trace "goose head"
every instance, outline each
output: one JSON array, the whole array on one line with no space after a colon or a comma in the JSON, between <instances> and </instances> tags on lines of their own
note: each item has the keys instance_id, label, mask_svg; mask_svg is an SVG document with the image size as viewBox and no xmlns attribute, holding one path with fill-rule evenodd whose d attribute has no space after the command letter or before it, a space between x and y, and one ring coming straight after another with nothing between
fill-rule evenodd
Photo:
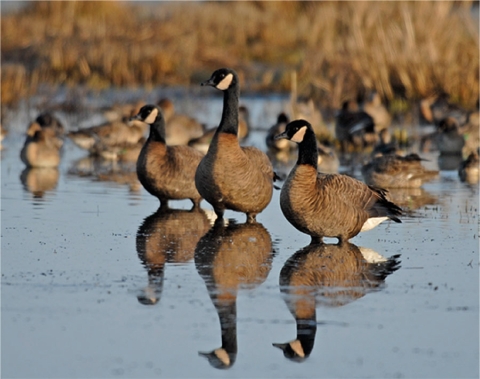
<instances>
[{"instance_id":1,"label":"goose head","mask_svg":"<svg viewBox=\"0 0 480 379\"><path fill-rule=\"evenodd\" d=\"M206 81L201 83L202 86L211 86L217 89L224 91L238 84L238 77L235 71L231 69L227 68L222 68L215 71L210 78Z\"/></svg>"},{"instance_id":2,"label":"goose head","mask_svg":"<svg viewBox=\"0 0 480 379\"><path fill-rule=\"evenodd\" d=\"M282 139L287 139L293 142L300 143L304 140L307 131L314 132L310 123L304 120L294 120L286 125L285 131L279 135L275 136L275 140Z\"/></svg>"}]
</instances>

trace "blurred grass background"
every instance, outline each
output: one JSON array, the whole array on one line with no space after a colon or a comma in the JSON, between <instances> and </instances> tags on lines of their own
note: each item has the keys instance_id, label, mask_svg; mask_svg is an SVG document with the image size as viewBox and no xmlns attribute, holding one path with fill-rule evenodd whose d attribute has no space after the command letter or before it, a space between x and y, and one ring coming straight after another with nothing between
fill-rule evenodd
<instances>
[{"instance_id":1,"label":"blurred grass background","mask_svg":"<svg viewBox=\"0 0 480 379\"><path fill-rule=\"evenodd\" d=\"M193 2L145 2L40 1L31 3L13 12L1 12L1 106L13 107L21 99L35 94L40 85L75 87L79 85L98 90L113 87L195 85L209 77L214 69L225 66L235 68L241 76L242 88L249 91L290 91L292 72L296 72L296 88L299 95L313 98L327 109L338 109L343 100L360 96L369 90L376 90L392 104L412 103L423 97L442 91L449 93L453 101L470 108L474 106L479 96L479 50L478 1L397 1L375 2L353 1L297 2L281 1Z\"/></svg>"}]
</instances>

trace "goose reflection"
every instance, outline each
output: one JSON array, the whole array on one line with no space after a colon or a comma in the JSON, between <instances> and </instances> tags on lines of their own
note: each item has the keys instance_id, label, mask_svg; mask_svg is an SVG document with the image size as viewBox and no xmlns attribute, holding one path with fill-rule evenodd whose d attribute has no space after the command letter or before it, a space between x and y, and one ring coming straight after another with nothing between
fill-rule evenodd
<instances>
[{"instance_id":1,"label":"goose reflection","mask_svg":"<svg viewBox=\"0 0 480 379\"><path fill-rule=\"evenodd\" d=\"M283 352L285 357L298 362L304 361L310 354L313 348L317 326L316 311L316 306L337 307L345 305L364 296L368 293L382 288L385 278L400 267L399 254L387 259L370 249L360 248L350 243L339 244L311 244L301 249L288 259L280 273L280 286L286 303L296 322L297 335L295 339L286 343L274 343L273 346L280 348Z\"/></svg>"},{"instance_id":2,"label":"goose reflection","mask_svg":"<svg viewBox=\"0 0 480 379\"><path fill-rule=\"evenodd\" d=\"M388 190L387 197L388 199L402 208L402 210L408 212L422 207L426 205L435 205L438 201L437 197L420 187L421 188L392 188Z\"/></svg>"},{"instance_id":3,"label":"goose reflection","mask_svg":"<svg viewBox=\"0 0 480 379\"><path fill-rule=\"evenodd\" d=\"M218 313L221 329L222 346L210 352L200 352L199 354L206 357L213 367L221 369L231 368L235 361L237 353L236 304L237 292L239 288L253 288L265 281L271 269L273 254L271 237L267 230L260 223L237 224L230 220L227 227L223 222L216 222L206 235L201 238L195 250L195 262L198 273L204 280L211 299Z\"/></svg>"},{"instance_id":4,"label":"goose reflection","mask_svg":"<svg viewBox=\"0 0 480 379\"><path fill-rule=\"evenodd\" d=\"M21 172L20 179L22 184L25 190L33 194L33 198L43 198L46 192L53 191L56 187L58 183L59 175L59 170L56 168L33 168L27 167Z\"/></svg>"},{"instance_id":5,"label":"goose reflection","mask_svg":"<svg viewBox=\"0 0 480 379\"><path fill-rule=\"evenodd\" d=\"M115 161L109 160L94 156L88 156L77 160L73 163L68 172L71 175L87 178L103 182L111 182L123 185L127 185L132 192L137 192L141 190L141 186L136 174L136 166L134 162Z\"/></svg>"},{"instance_id":6,"label":"goose reflection","mask_svg":"<svg viewBox=\"0 0 480 379\"><path fill-rule=\"evenodd\" d=\"M197 242L209 229L211 224L204 210L196 209L191 211L171 209L158 209L155 213L145 218L137 231L136 240L136 248L138 256L148 273L148 285L137 296L138 301L145 305L152 305L158 302L162 293L164 276L165 263L185 263L193 259Z\"/></svg>"}]
</instances>

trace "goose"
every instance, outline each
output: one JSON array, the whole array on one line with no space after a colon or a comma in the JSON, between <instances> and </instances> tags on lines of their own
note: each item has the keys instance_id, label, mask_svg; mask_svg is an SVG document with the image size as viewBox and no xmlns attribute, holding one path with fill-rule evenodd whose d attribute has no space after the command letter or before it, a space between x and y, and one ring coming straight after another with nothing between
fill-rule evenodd
<instances>
[{"instance_id":1,"label":"goose","mask_svg":"<svg viewBox=\"0 0 480 379\"><path fill-rule=\"evenodd\" d=\"M382 189L368 186L362 182L348 176L339 174L325 174L317 172L318 153L314 131L309 122L304 120L296 120L288 123L285 131L275 138L286 138L299 144L299 150L297 163L291 171L282 188L280 196L280 205L285 218L298 230L311 236L313 242L321 242L324 236L338 238L340 244L355 236L360 232L370 230L383 221L390 219L396 222L401 222L398 217L402 212L400 208L386 199L386 191Z\"/></svg>"},{"instance_id":2,"label":"goose","mask_svg":"<svg viewBox=\"0 0 480 379\"><path fill-rule=\"evenodd\" d=\"M238 137L238 117L240 86L237 74L233 69L223 68L215 71L209 80L202 83L220 90L224 92L222 118L210 145L207 153L198 166L195 176L195 184L201 196L212 205L218 218L222 219L225 209L241 212L246 214L248 222L255 222L257 214L264 210L271 200L275 176L272 165L266 154L254 147L240 147Z\"/></svg>"},{"instance_id":3,"label":"goose","mask_svg":"<svg viewBox=\"0 0 480 379\"><path fill-rule=\"evenodd\" d=\"M61 140L56 135L54 130L49 128L44 129L36 122L31 124L28 130L25 142L20 154L21 160L25 163L27 167L58 167L60 163L60 150L62 146Z\"/></svg>"},{"instance_id":4,"label":"goose","mask_svg":"<svg viewBox=\"0 0 480 379\"><path fill-rule=\"evenodd\" d=\"M202 197L196 189L194 180L196 168L204 155L189 146L170 146L166 145L165 128L165 121L161 108L156 105L146 105L131 119L142 121L150 126L150 133L140 153L137 163L137 173L139 180L145 189L152 195L158 198L162 207L168 207L168 200L190 199L195 207L199 207Z\"/></svg>"},{"instance_id":5,"label":"goose","mask_svg":"<svg viewBox=\"0 0 480 379\"><path fill-rule=\"evenodd\" d=\"M382 287L386 278L400 267L399 255L386 258L370 249L362 248L350 243L340 245L328 244L317 244L309 245L299 250L286 261L280 273L279 284L286 303L296 322L297 335L295 339L285 343L273 343L274 346L282 350L286 358L298 362L303 362L312 352L314 345L317 326L316 307L340 307L358 299Z\"/></svg>"},{"instance_id":6,"label":"goose","mask_svg":"<svg viewBox=\"0 0 480 379\"><path fill-rule=\"evenodd\" d=\"M421 163L422 159L416 154L413 153L403 156L392 154L375 157L368 163L362 166L361 172L365 181L368 185L385 188L419 188L426 182L430 181L438 176L439 172L435 170L427 170Z\"/></svg>"}]
</instances>

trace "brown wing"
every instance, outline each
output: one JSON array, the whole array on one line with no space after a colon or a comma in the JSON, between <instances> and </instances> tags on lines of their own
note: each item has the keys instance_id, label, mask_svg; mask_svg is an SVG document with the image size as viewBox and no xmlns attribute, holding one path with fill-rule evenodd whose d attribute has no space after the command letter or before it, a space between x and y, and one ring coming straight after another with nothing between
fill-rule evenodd
<instances>
[{"instance_id":1,"label":"brown wing","mask_svg":"<svg viewBox=\"0 0 480 379\"><path fill-rule=\"evenodd\" d=\"M325 191L348 206L354 208L360 212L366 212L367 218L374 217L388 217L395 221L400 222L396 216L401 215L401 209L397 206L387 200L385 196L386 192L385 190L367 185L360 181L345 175L332 174L328 175L324 175L320 174L317 183L323 187Z\"/></svg>"}]
</instances>

